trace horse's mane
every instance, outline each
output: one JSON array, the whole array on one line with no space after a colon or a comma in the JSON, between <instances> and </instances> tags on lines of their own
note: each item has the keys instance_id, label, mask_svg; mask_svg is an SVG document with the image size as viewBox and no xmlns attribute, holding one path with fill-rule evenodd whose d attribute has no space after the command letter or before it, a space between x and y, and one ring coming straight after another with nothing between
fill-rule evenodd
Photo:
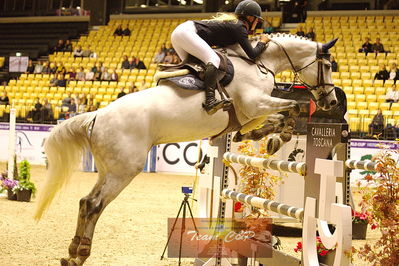
<instances>
[{"instance_id":1,"label":"horse's mane","mask_svg":"<svg viewBox=\"0 0 399 266\"><path fill-rule=\"evenodd\" d=\"M276 38L285 38L296 39L303 40L312 41L312 40L306 37L295 35L297 34L283 33L273 33L269 34L266 34L267 37L271 39ZM254 36L249 40L254 41L258 41L260 40L260 36L258 35L259 36Z\"/></svg>"}]
</instances>

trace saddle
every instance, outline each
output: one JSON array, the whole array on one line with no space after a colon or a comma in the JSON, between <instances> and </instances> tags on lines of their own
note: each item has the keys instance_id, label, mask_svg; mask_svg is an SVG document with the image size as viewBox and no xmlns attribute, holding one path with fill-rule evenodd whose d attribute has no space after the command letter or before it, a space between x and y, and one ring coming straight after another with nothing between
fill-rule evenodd
<instances>
[{"instance_id":1,"label":"saddle","mask_svg":"<svg viewBox=\"0 0 399 266\"><path fill-rule=\"evenodd\" d=\"M163 64L157 65L162 72L158 72L154 77L158 84L164 80L170 81L180 88L192 90L205 90L204 80L205 65L202 61L190 55L186 60L177 65ZM225 88L233 79L234 75L234 67L230 60L222 53L215 51L221 60L219 68L224 74L223 76L217 84L217 89L222 99L230 98L228 93ZM212 137L213 139L230 132L240 130L242 127L237 118L234 106L235 105L231 104L222 108L229 113L229 122L226 128L218 134Z\"/></svg>"}]
</instances>

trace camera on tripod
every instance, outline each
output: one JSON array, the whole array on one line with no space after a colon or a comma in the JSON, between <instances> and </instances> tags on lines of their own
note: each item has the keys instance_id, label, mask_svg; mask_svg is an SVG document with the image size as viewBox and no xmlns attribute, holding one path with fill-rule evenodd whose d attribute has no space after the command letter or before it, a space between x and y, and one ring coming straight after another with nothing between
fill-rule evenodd
<instances>
[{"instance_id":1,"label":"camera on tripod","mask_svg":"<svg viewBox=\"0 0 399 266\"><path fill-rule=\"evenodd\" d=\"M193 188L191 187L183 187L185 186L181 187L182 191L182 193L187 194L192 194L193 192Z\"/></svg>"}]
</instances>

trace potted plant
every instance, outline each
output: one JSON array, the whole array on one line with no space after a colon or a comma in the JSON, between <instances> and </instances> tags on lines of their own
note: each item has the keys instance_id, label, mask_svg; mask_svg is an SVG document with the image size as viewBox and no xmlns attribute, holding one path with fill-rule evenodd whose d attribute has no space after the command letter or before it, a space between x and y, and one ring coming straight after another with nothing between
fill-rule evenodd
<instances>
[{"instance_id":1,"label":"potted plant","mask_svg":"<svg viewBox=\"0 0 399 266\"><path fill-rule=\"evenodd\" d=\"M380 239L373 244L366 243L363 247L353 249L354 252L369 265L399 265L399 203L399 164L398 159L399 150L386 150L375 156L374 161L378 164L376 174L369 173L358 183L362 199L360 203L361 208L369 213L368 221L372 229L378 228L381 233Z\"/></svg>"},{"instance_id":2,"label":"potted plant","mask_svg":"<svg viewBox=\"0 0 399 266\"><path fill-rule=\"evenodd\" d=\"M359 212L352 210L352 239L366 239L368 220L371 215L367 212Z\"/></svg>"},{"instance_id":3,"label":"potted plant","mask_svg":"<svg viewBox=\"0 0 399 266\"><path fill-rule=\"evenodd\" d=\"M7 190L8 198L10 200L17 200L17 196L13 190L18 184L19 182L16 180L12 180L7 178L7 174L6 173L2 173L1 175L0 173L0 179L1 183L0 190Z\"/></svg>"},{"instance_id":4,"label":"potted plant","mask_svg":"<svg viewBox=\"0 0 399 266\"><path fill-rule=\"evenodd\" d=\"M18 185L13 188L13 190L17 195L17 200L20 201L29 202L31 198L31 196L35 194L36 190L35 184L34 183L30 181L30 165L28 161L24 160L20 162L19 173L19 181Z\"/></svg>"},{"instance_id":5,"label":"potted plant","mask_svg":"<svg viewBox=\"0 0 399 266\"><path fill-rule=\"evenodd\" d=\"M321 240L319 236L317 236L316 239L316 245L319 263L322 263L328 265L333 265L335 257L335 247L332 249L328 249L323 245ZM298 242L297 245L296 249L295 247L294 250L296 252L302 252L302 242Z\"/></svg>"}]
</instances>

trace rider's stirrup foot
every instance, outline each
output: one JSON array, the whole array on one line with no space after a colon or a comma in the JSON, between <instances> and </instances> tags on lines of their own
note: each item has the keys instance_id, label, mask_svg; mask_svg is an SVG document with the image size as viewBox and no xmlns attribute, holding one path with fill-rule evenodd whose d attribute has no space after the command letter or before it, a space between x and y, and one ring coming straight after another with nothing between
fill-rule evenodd
<instances>
[{"instance_id":1,"label":"rider's stirrup foot","mask_svg":"<svg viewBox=\"0 0 399 266\"><path fill-rule=\"evenodd\" d=\"M224 102L223 107L223 111L227 111L231 109L233 105L232 103L232 99L228 98L229 99L225 99Z\"/></svg>"},{"instance_id":2,"label":"rider's stirrup foot","mask_svg":"<svg viewBox=\"0 0 399 266\"><path fill-rule=\"evenodd\" d=\"M213 115L215 113L220 109L223 107L224 101L219 101L215 100L213 103L209 104L203 104L203 107L209 115Z\"/></svg>"}]
</instances>

